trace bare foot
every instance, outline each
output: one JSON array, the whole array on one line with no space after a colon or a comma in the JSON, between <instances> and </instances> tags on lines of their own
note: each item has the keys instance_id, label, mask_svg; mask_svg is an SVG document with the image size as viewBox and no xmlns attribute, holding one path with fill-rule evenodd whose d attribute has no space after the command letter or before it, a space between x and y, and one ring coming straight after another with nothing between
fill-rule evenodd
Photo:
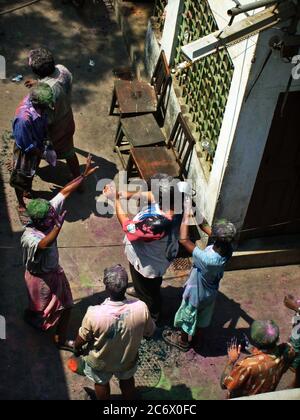
<instances>
[{"instance_id":1,"label":"bare foot","mask_svg":"<svg viewBox=\"0 0 300 420\"><path fill-rule=\"evenodd\" d=\"M297 311L299 306L296 300L293 295L289 295L285 297L284 302L285 306L289 309Z\"/></svg>"}]
</instances>

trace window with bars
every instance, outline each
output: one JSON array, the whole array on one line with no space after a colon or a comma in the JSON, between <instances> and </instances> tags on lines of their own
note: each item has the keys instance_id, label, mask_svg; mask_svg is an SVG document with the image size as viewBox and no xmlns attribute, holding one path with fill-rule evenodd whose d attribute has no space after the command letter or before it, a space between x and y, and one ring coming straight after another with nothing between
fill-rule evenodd
<instances>
[{"instance_id":1,"label":"window with bars","mask_svg":"<svg viewBox=\"0 0 300 420\"><path fill-rule=\"evenodd\" d=\"M211 170L216 150L232 80L234 69L233 63L227 50L223 49L204 58L193 64L193 66L179 73L177 77L179 85L181 89L182 100L191 119L194 124L196 133L196 140L199 141L204 156L209 165L209 170ZM183 13L181 18L175 58L175 65L185 60L181 53L181 47L189 43L205 36L219 29L216 22L207 0L185 0Z\"/></svg>"},{"instance_id":2,"label":"window with bars","mask_svg":"<svg viewBox=\"0 0 300 420\"><path fill-rule=\"evenodd\" d=\"M165 9L168 3L168 0L156 0L155 3L153 14L153 20L156 27L156 29L157 29L162 33L164 25L165 19L164 15Z\"/></svg>"}]
</instances>

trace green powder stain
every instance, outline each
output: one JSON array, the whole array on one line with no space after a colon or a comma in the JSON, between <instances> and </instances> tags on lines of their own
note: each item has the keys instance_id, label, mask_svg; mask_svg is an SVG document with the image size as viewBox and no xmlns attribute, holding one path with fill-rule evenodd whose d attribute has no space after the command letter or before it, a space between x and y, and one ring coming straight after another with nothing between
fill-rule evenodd
<instances>
[{"instance_id":1,"label":"green powder stain","mask_svg":"<svg viewBox=\"0 0 300 420\"><path fill-rule=\"evenodd\" d=\"M151 388L146 390L142 393L143 399L152 400L177 400L181 401L200 400L205 400L203 393L204 389L200 387L194 387L190 388L184 384L177 385L173 385L170 381L166 376L163 370L158 384L155 388Z\"/></svg>"},{"instance_id":2,"label":"green powder stain","mask_svg":"<svg viewBox=\"0 0 300 420\"><path fill-rule=\"evenodd\" d=\"M91 288L93 287L93 283L89 277L85 274L80 274L79 279L81 286L85 288Z\"/></svg>"}]
</instances>

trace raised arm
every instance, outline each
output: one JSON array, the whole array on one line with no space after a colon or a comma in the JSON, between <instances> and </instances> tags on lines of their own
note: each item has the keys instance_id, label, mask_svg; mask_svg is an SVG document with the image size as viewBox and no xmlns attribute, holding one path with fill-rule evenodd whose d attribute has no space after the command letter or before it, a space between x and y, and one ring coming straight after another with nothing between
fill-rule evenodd
<instances>
[{"instance_id":1,"label":"raised arm","mask_svg":"<svg viewBox=\"0 0 300 420\"><path fill-rule=\"evenodd\" d=\"M189 220L190 216L189 215L185 213L183 219L180 230L180 236L179 241L182 246L183 246L191 255L196 247L196 244L190 240L189 233Z\"/></svg>"},{"instance_id":2,"label":"raised arm","mask_svg":"<svg viewBox=\"0 0 300 420\"><path fill-rule=\"evenodd\" d=\"M120 196L117 192L116 199L116 214L119 221L122 227L126 221L127 221L129 217L127 213L123 210L120 199Z\"/></svg>"},{"instance_id":3,"label":"raised arm","mask_svg":"<svg viewBox=\"0 0 300 420\"><path fill-rule=\"evenodd\" d=\"M44 238L39 242L38 248L42 250L48 248L54 243L58 236L60 232L64 222L67 212L68 211L64 211L61 215L59 215L55 221L55 225L52 231Z\"/></svg>"},{"instance_id":4,"label":"raised arm","mask_svg":"<svg viewBox=\"0 0 300 420\"><path fill-rule=\"evenodd\" d=\"M201 230L207 235L210 237L211 235L212 237L212 230L208 222L204 219L203 223L200 226Z\"/></svg>"}]
</instances>

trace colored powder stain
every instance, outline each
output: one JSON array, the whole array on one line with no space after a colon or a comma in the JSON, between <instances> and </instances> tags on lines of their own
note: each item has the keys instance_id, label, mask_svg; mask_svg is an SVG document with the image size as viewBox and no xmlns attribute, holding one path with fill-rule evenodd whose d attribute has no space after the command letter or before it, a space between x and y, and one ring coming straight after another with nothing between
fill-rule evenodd
<instances>
[{"instance_id":1,"label":"colored powder stain","mask_svg":"<svg viewBox=\"0 0 300 420\"><path fill-rule=\"evenodd\" d=\"M193 387L191 388L192 398L195 400L206 400L205 396L203 394L204 388L200 387Z\"/></svg>"},{"instance_id":2,"label":"colored powder stain","mask_svg":"<svg viewBox=\"0 0 300 420\"><path fill-rule=\"evenodd\" d=\"M159 382L156 388L160 388L168 391L171 390L172 386L171 382L169 380L166 376L163 370L162 371L161 377Z\"/></svg>"},{"instance_id":3,"label":"colored powder stain","mask_svg":"<svg viewBox=\"0 0 300 420\"><path fill-rule=\"evenodd\" d=\"M200 400L204 400L203 393L203 388L196 387L194 388L190 388L184 384L172 385L170 381L167 377L164 371L162 371L161 379L156 387L146 391L142 393L143 399L152 400L175 400L179 401Z\"/></svg>"},{"instance_id":4,"label":"colored powder stain","mask_svg":"<svg viewBox=\"0 0 300 420\"><path fill-rule=\"evenodd\" d=\"M68 369L72 371L74 373L76 373L78 369L78 364L77 360L72 358L68 360L67 365Z\"/></svg>"},{"instance_id":5,"label":"colored powder stain","mask_svg":"<svg viewBox=\"0 0 300 420\"><path fill-rule=\"evenodd\" d=\"M80 274L79 279L81 286L85 288L91 288L93 287L93 283L90 278L86 275L84 274Z\"/></svg>"},{"instance_id":6,"label":"colored powder stain","mask_svg":"<svg viewBox=\"0 0 300 420\"><path fill-rule=\"evenodd\" d=\"M85 376L84 371L84 362L81 360L83 359L72 357L74 358L69 359L67 363L67 366L72 372L82 376Z\"/></svg>"}]
</instances>

